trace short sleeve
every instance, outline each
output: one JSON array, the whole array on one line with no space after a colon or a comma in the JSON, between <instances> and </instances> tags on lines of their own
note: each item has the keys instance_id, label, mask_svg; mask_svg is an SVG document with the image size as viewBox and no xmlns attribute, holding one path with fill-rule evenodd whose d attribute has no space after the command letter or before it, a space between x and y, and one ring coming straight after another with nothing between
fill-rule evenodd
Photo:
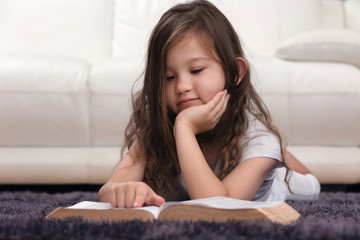
<instances>
[{"instance_id":1,"label":"short sleeve","mask_svg":"<svg viewBox=\"0 0 360 240\"><path fill-rule=\"evenodd\" d=\"M239 161L239 163L248 159L258 157L266 157L274 159L280 162L282 161L281 149L279 141L276 135L269 131L264 124L254 118L250 120L248 129L244 137L240 142L242 146L243 152L242 156Z\"/></svg>"}]
</instances>

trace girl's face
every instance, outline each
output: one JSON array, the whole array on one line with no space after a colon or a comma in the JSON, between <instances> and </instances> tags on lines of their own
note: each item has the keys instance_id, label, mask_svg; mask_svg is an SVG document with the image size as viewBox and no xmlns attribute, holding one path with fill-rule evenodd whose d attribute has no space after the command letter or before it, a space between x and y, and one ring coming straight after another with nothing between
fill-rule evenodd
<instances>
[{"instance_id":1,"label":"girl's face","mask_svg":"<svg viewBox=\"0 0 360 240\"><path fill-rule=\"evenodd\" d=\"M205 104L210 100L220 91L224 90L225 84L225 75L222 67L209 50L205 50L203 46L199 43L199 38L192 35L190 35L177 43L169 49L166 60L167 68L167 84L166 88L167 92L167 102L170 109L176 114L187 108L200 105Z\"/></svg>"}]
</instances>

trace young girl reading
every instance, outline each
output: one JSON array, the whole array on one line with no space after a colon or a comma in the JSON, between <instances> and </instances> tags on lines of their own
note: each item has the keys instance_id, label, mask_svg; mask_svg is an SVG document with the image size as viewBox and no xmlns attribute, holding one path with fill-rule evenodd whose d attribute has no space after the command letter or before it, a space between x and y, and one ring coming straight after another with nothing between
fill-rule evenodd
<instances>
[{"instance_id":1,"label":"young girl reading","mask_svg":"<svg viewBox=\"0 0 360 240\"><path fill-rule=\"evenodd\" d=\"M143 88L134 98L133 111L125 136L125 143L122 153L123 158L118 164L109 180L100 190L98 195L100 201L109 202L115 207L140 207L144 205L161 205L167 200L185 200L184 196L193 199L215 196L224 196L246 200L262 201L283 200L291 198L303 198L316 196L320 190L319 183L309 170L304 166L282 146L282 141L279 133L273 125L268 111L251 84L249 68L237 35L227 18L212 4L203 0L200 0L174 6L162 16L152 33L149 42ZM129 149L124 157L125 148Z\"/></svg>"}]
</instances>

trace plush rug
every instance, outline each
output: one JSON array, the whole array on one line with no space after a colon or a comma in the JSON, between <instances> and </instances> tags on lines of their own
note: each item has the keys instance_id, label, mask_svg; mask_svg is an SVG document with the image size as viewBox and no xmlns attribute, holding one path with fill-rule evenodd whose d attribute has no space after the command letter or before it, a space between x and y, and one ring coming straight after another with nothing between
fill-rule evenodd
<instances>
[{"instance_id":1,"label":"plush rug","mask_svg":"<svg viewBox=\"0 0 360 240\"><path fill-rule=\"evenodd\" d=\"M218 239L337 239L360 239L360 193L325 192L320 195L319 199L308 201L289 201L288 203L302 214L302 218L289 225L282 225L269 222L227 222L223 223L189 222L147 222L135 221L111 223L107 222L96 222L74 218L62 221L58 220L44 220L45 216L58 206L69 206L83 200L96 200L96 192L73 192L58 194L41 193L26 191L0 192L0 239Z\"/></svg>"}]
</instances>

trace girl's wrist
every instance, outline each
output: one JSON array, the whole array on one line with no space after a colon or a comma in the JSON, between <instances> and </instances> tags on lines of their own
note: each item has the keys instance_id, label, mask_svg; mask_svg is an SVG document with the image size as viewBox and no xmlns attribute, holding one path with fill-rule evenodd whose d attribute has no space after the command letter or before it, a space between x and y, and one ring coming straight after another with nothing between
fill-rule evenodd
<instances>
[{"instance_id":1,"label":"girl's wrist","mask_svg":"<svg viewBox=\"0 0 360 240\"><path fill-rule=\"evenodd\" d=\"M192 134L196 135L196 133L193 128L186 123L186 122L179 120L175 120L174 128L173 133L176 138L176 134L180 132L189 132L189 130Z\"/></svg>"}]
</instances>

